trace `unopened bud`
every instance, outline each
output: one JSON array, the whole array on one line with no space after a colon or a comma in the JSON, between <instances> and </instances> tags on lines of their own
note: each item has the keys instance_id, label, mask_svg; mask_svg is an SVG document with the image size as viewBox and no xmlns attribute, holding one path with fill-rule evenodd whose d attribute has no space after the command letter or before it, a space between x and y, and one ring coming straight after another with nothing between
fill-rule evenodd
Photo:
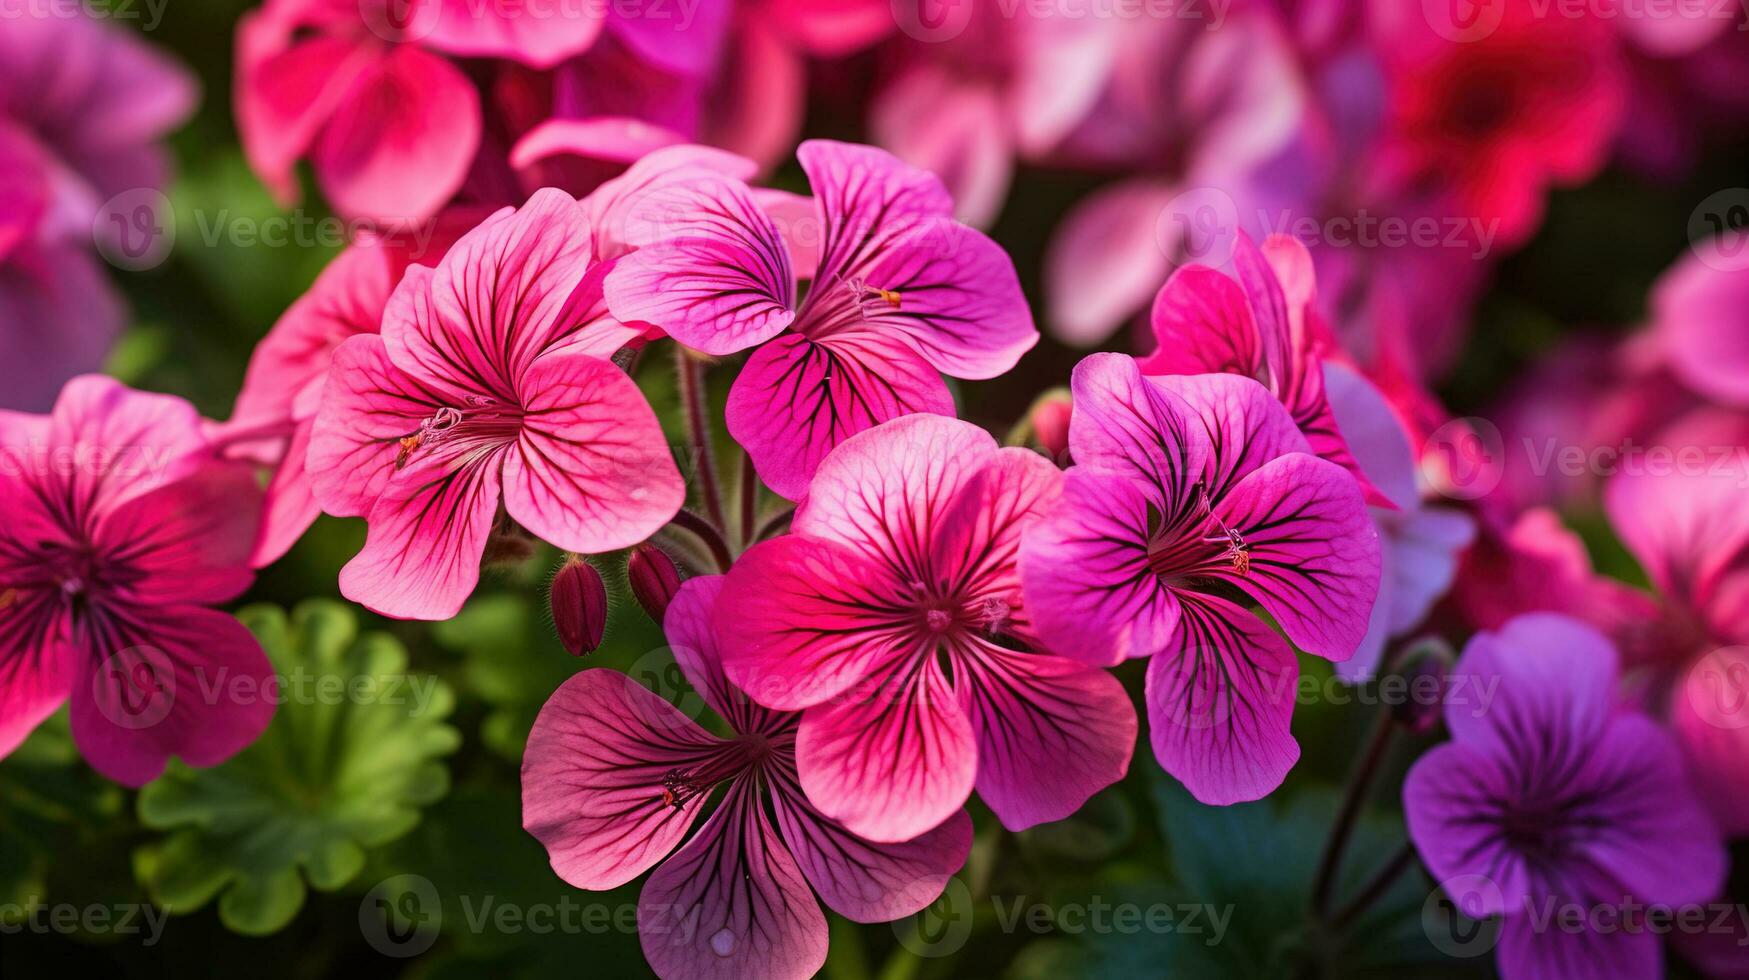
<instances>
[{"instance_id":1,"label":"unopened bud","mask_svg":"<svg viewBox=\"0 0 1749 980\"><path fill-rule=\"evenodd\" d=\"M1051 459L1061 465L1066 465L1069 460L1069 426L1071 415L1071 400L1068 390L1054 389L1040 396L1030 410L1030 420L1036 442Z\"/></svg>"},{"instance_id":2,"label":"unopened bud","mask_svg":"<svg viewBox=\"0 0 1749 980\"><path fill-rule=\"evenodd\" d=\"M597 649L602 642L607 618L607 594L601 575L595 567L579 557L572 556L558 570L551 584L549 596L554 625L564 647L574 656L581 656Z\"/></svg>"},{"instance_id":3,"label":"unopened bud","mask_svg":"<svg viewBox=\"0 0 1749 980\"><path fill-rule=\"evenodd\" d=\"M654 546L643 544L633 549L628 562L628 579L633 594L639 604L657 625L662 625L669 605L680 586L680 577L676 565L668 555Z\"/></svg>"},{"instance_id":4,"label":"unopened bud","mask_svg":"<svg viewBox=\"0 0 1749 980\"><path fill-rule=\"evenodd\" d=\"M1456 659L1451 648L1441 637L1424 637L1410 646L1395 665L1395 674L1403 679L1404 697L1392 706L1393 718L1408 731L1418 735L1432 731L1442 720L1447 675Z\"/></svg>"}]
</instances>

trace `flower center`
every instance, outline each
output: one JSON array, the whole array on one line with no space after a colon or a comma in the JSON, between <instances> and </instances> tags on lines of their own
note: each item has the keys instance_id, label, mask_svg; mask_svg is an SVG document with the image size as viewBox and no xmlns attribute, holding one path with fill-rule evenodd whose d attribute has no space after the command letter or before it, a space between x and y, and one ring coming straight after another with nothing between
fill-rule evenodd
<instances>
[{"instance_id":1,"label":"flower center","mask_svg":"<svg viewBox=\"0 0 1749 980\"><path fill-rule=\"evenodd\" d=\"M661 804L678 810L691 800L707 793L719 783L738 776L763 762L771 753L771 742L762 734L739 735L722 746L708 758L691 766L672 768L663 774L660 792Z\"/></svg>"},{"instance_id":2,"label":"flower center","mask_svg":"<svg viewBox=\"0 0 1749 980\"><path fill-rule=\"evenodd\" d=\"M894 310L899 310L902 306L902 296L899 291L886 289L871 285L857 276L840 280L861 308L865 309L864 304L870 302L880 302Z\"/></svg>"},{"instance_id":3,"label":"flower center","mask_svg":"<svg viewBox=\"0 0 1749 980\"><path fill-rule=\"evenodd\" d=\"M404 468L411 460L415 452L459 439L464 439L483 444L499 444L513 439L519 434L521 426L521 412L482 396L469 395L464 408L444 406L422 421L415 432L400 439L396 460L396 469Z\"/></svg>"},{"instance_id":4,"label":"flower center","mask_svg":"<svg viewBox=\"0 0 1749 980\"><path fill-rule=\"evenodd\" d=\"M1227 525L1215 511L1205 485L1199 482L1195 487L1201 521L1195 531L1196 537L1189 539L1162 526L1152 529L1148 550L1148 564L1151 572L1162 578L1171 578L1200 561L1200 548L1189 548L1188 544L1221 546L1220 558L1225 560L1233 573L1241 577L1249 575L1251 558L1249 545L1240 531Z\"/></svg>"}]
</instances>

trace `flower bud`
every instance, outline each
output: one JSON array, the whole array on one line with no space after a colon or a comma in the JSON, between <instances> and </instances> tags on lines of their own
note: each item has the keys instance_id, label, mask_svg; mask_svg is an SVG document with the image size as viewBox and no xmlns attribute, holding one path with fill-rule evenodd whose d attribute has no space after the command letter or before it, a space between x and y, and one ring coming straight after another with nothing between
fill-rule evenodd
<instances>
[{"instance_id":1,"label":"flower bud","mask_svg":"<svg viewBox=\"0 0 1749 980\"><path fill-rule=\"evenodd\" d=\"M1455 659L1452 649L1443 639L1429 636L1418 640L1398 659L1394 672L1403 681L1403 697L1392 706L1393 718L1408 732L1419 735L1432 731L1441 722L1446 689L1446 678Z\"/></svg>"},{"instance_id":2,"label":"flower bud","mask_svg":"<svg viewBox=\"0 0 1749 980\"><path fill-rule=\"evenodd\" d=\"M666 553L651 545L642 544L633 549L628 562L628 579L633 594L640 606L658 625L662 625L666 611L680 585L680 577L676 565Z\"/></svg>"},{"instance_id":3,"label":"flower bud","mask_svg":"<svg viewBox=\"0 0 1749 980\"><path fill-rule=\"evenodd\" d=\"M1069 393L1062 389L1054 389L1040 396L1030 409L1029 417L1035 440L1052 461L1065 466L1069 460L1069 449L1068 436L1071 413L1071 401Z\"/></svg>"},{"instance_id":4,"label":"flower bud","mask_svg":"<svg viewBox=\"0 0 1749 980\"><path fill-rule=\"evenodd\" d=\"M552 580L549 596L554 625L564 647L574 656L581 656L597 649L601 645L607 618L607 593L601 576L595 567L579 557L571 556L561 567Z\"/></svg>"}]
</instances>

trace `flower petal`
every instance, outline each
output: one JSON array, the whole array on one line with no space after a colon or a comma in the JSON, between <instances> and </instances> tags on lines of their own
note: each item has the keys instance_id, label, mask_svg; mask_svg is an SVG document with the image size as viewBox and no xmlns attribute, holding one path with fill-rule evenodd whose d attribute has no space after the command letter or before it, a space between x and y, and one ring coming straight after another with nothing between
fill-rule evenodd
<instances>
[{"instance_id":1,"label":"flower petal","mask_svg":"<svg viewBox=\"0 0 1749 980\"><path fill-rule=\"evenodd\" d=\"M520 380L525 413L520 436L506 456L503 471L504 503L512 518L541 538L565 550L596 554L631 546L651 536L671 519L684 501L685 487L657 419L634 381L612 362L579 354L557 353L536 360Z\"/></svg>"},{"instance_id":2,"label":"flower petal","mask_svg":"<svg viewBox=\"0 0 1749 980\"><path fill-rule=\"evenodd\" d=\"M1206 430L1190 413L1189 406L1169 394L1161 385L1143 377L1135 360L1121 354L1094 354L1082 360L1074 369L1071 385L1073 408L1069 434L1071 450L1077 466L1130 479L1161 489L1161 503L1169 508L1162 516L1170 518L1195 505L1192 489L1208 465L1210 448Z\"/></svg>"},{"instance_id":3,"label":"flower petal","mask_svg":"<svg viewBox=\"0 0 1749 980\"><path fill-rule=\"evenodd\" d=\"M1597 931L1588 927L1570 931L1557 919L1538 928L1529 914L1518 914L1503 919L1497 952L1497 962L1502 980L1542 980L1549 977L1560 977L1564 980L1635 980L1662 975L1664 962L1662 944L1656 932L1624 926L1610 931ZM1560 896L1542 900L1535 909L1537 916L1571 907L1588 913L1599 901L1575 896ZM1602 902L1620 901L1620 895Z\"/></svg>"},{"instance_id":4,"label":"flower petal","mask_svg":"<svg viewBox=\"0 0 1749 980\"><path fill-rule=\"evenodd\" d=\"M1264 367L1261 340L1248 302L1238 282L1218 270L1202 265L1189 265L1177 269L1155 297L1150 319L1157 347L1154 353L1138 362L1144 375L1225 373L1258 379Z\"/></svg>"},{"instance_id":5,"label":"flower petal","mask_svg":"<svg viewBox=\"0 0 1749 980\"><path fill-rule=\"evenodd\" d=\"M306 461L314 494L325 512L340 517L366 516L397 472L398 441L419 432L421 423L445 404L446 395L395 367L381 336L363 335L346 340L335 351L323 400L315 420ZM430 274L415 266L408 277Z\"/></svg>"},{"instance_id":6,"label":"flower petal","mask_svg":"<svg viewBox=\"0 0 1749 980\"><path fill-rule=\"evenodd\" d=\"M640 894L638 910L639 937L646 957L657 976L669 979L730 980L743 977L800 980L813 976L825 962L828 940L827 923L800 869L761 806L753 783L737 780L715 813L681 850L652 874Z\"/></svg>"},{"instance_id":7,"label":"flower petal","mask_svg":"<svg viewBox=\"0 0 1749 980\"><path fill-rule=\"evenodd\" d=\"M250 558L251 567L264 568L284 556L303 536L322 512L314 493L314 482L307 465L309 447L314 429L313 419L298 424L284 457L275 471L267 489L261 532Z\"/></svg>"},{"instance_id":8,"label":"flower petal","mask_svg":"<svg viewBox=\"0 0 1749 980\"><path fill-rule=\"evenodd\" d=\"M342 569L339 579L340 591L347 598L387 617L441 621L455 616L478 582L481 558L499 506L502 465L497 451L483 455L459 440L418 453L386 485L370 513L365 547Z\"/></svg>"},{"instance_id":9,"label":"flower petal","mask_svg":"<svg viewBox=\"0 0 1749 980\"><path fill-rule=\"evenodd\" d=\"M1221 805L1260 799L1278 787L1301 755L1290 728L1299 669L1294 655L1282 638L1248 611L1214 596L1182 595L1179 627L1168 647L1155 655L1148 666L1146 692L1152 746L1159 763L1204 804Z\"/></svg>"},{"instance_id":10,"label":"flower petal","mask_svg":"<svg viewBox=\"0 0 1749 980\"><path fill-rule=\"evenodd\" d=\"M1725 472L1700 471L1662 472L1655 467L1631 466L1608 480L1603 499L1612 526L1661 592L1698 610L1703 609L1720 579L1749 546L1749 508L1743 507L1743 483L1748 474L1734 467Z\"/></svg>"},{"instance_id":11,"label":"flower petal","mask_svg":"<svg viewBox=\"0 0 1749 980\"><path fill-rule=\"evenodd\" d=\"M0 614L0 759L5 757L28 737L31 732L65 702L71 688L76 653L67 642L68 623L62 611L64 602L58 591L47 589L8 589L11 600Z\"/></svg>"},{"instance_id":12,"label":"flower petal","mask_svg":"<svg viewBox=\"0 0 1749 980\"><path fill-rule=\"evenodd\" d=\"M273 668L252 633L229 615L196 606L113 604L94 614L86 625L92 644L80 659L71 696L71 725L74 739L85 759L104 776L135 788L159 776L172 754L196 768L217 765L255 741L275 714Z\"/></svg>"},{"instance_id":13,"label":"flower petal","mask_svg":"<svg viewBox=\"0 0 1749 980\"><path fill-rule=\"evenodd\" d=\"M505 58L538 68L549 68L590 48L602 32L607 8L588 5L557 5L544 8L544 16L529 6L480 5L472 0L434 0L437 9L420 14L420 27L424 18L436 14L421 42L447 54L477 58Z\"/></svg>"},{"instance_id":14,"label":"flower petal","mask_svg":"<svg viewBox=\"0 0 1749 980\"><path fill-rule=\"evenodd\" d=\"M1112 336L1129 316L1145 306L1148 297L1170 270L1169 257L1160 245L1160 226L1179 188L1156 179L1134 178L1099 189L1075 205L1052 236L1045 261L1046 291L1049 303L1049 325L1054 338L1078 347L1091 347Z\"/></svg>"},{"instance_id":15,"label":"flower petal","mask_svg":"<svg viewBox=\"0 0 1749 980\"><path fill-rule=\"evenodd\" d=\"M1600 632L1576 620L1553 613L1530 613L1513 618L1497 631L1479 633L1470 640L1450 676L1464 679L1473 696L1459 703L1448 698L1443 715L1455 741L1491 748L1498 754L1528 754L1526 763L1553 772L1592 753L1615 709L1619 658L1616 649Z\"/></svg>"},{"instance_id":16,"label":"flower petal","mask_svg":"<svg viewBox=\"0 0 1749 980\"><path fill-rule=\"evenodd\" d=\"M145 605L225 602L241 594L254 580L248 561L259 531L262 512L262 493L252 468L248 464L212 462L179 481L133 498L103 517L91 541L105 567L120 574L112 593Z\"/></svg>"},{"instance_id":17,"label":"flower petal","mask_svg":"<svg viewBox=\"0 0 1749 980\"><path fill-rule=\"evenodd\" d=\"M663 616L663 627L676 661L687 680L703 700L739 734L769 732L794 721L793 715L771 711L759 705L731 683L724 671L717 631L718 601L725 583L725 575L706 575L684 581Z\"/></svg>"},{"instance_id":18,"label":"flower petal","mask_svg":"<svg viewBox=\"0 0 1749 980\"><path fill-rule=\"evenodd\" d=\"M804 711L797 741L797 758L801 784L809 800L853 833L875 842L909 841L947 821L964 804L974 787L979 760L973 726L935 660L912 657L888 662L879 672L870 671L857 689Z\"/></svg>"},{"instance_id":19,"label":"flower petal","mask_svg":"<svg viewBox=\"0 0 1749 980\"><path fill-rule=\"evenodd\" d=\"M673 706L617 670L593 668L568 678L542 707L529 734L522 765L523 827L546 847L555 873L579 889L604 890L624 885L663 859L679 842L704 809L708 795L699 795L674 807L663 802L664 776L671 770L704 762L722 744Z\"/></svg>"},{"instance_id":20,"label":"flower petal","mask_svg":"<svg viewBox=\"0 0 1749 980\"><path fill-rule=\"evenodd\" d=\"M1379 537L1354 478L1337 465L1302 453L1293 453L1270 461L1247 476L1215 506L1216 514L1243 537L1249 556L1248 566L1218 565L1206 572L1240 587L1259 601L1298 647L1327 659L1342 660L1351 656L1367 632L1368 621L1378 596L1381 566Z\"/></svg>"},{"instance_id":21,"label":"flower petal","mask_svg":"<svg viewBox=\"0 0 1749 980\"><path fill-rule=\"evenodd\" d=\"M954 414L953 400L939 374L900 340L869 335L829 339L818 344L797 333L782 335L757 349L734 381L725 411L728 431L752 456L758 475L774 491L795 501L807 494L809 482L827 454L850 437L889 420L912 413Z\"/></svg>"},{"instance_id":22,"label":"flower petal","mask_svg":"<svg viewBox=\"0 0 1749 980\"><path fill-rule=\"evenodd\" d=\"M1153 379L1153 383L1183 400L1191 416L1201 421L1209 448L1205 469L1199 474L1211 498L1217 501L1257 467L1286 453L1310 453L1309 445L1286 410L1262 385L1251 379L1225 374L1207 374L1194 376L1171 376Z\"/></svg>"},{"instance_id":23,"label":"flower petal","mask_svg":"<svg viewBox=\"0 0 1749 980\"><path fill-rule=\"evenodd\" d=\"M1061 657L1011 652L977 640L973 649L962 649L953 663L964 672L959 689L978 741L976 786L980 795L1010 832L1065 818L1076 811L1095 793L1125 776L1132 755L1137 731L1136 713L1120 683L1110 673Z\"/></svg>"},{"instance_id":24,"label":"flower petal","mask_svg":"<svg viewBox=\"0 0 1749 980\"><path fill-rule=\"evenodd\" d=\"M820 813L801 792L799 786L785 782L771 797L777 824L803 874L827 907L853 921L868 923L889 921L916 913L936 900L955 871L963 867L972 843L972 819L962 809L938 827L908 842L879 844L862 839Z\"/></svg>"},{"instance_id":25,"label":"flower petal","mask_svg":"<svg viewBox=\"0 0 1749 980\"><path fill-rule=\"evenodd\" d=\"M28 478L68 516L91 517L107 512L125 501L181 479L208 457L198 414L188 402L172 396L135 391L108 377L86 374L66 382L55 404L46 442L51 451L32 467L27 461ZM72 466L57 461L58 455L72 453Z\"/></svg>"}]
</instances>

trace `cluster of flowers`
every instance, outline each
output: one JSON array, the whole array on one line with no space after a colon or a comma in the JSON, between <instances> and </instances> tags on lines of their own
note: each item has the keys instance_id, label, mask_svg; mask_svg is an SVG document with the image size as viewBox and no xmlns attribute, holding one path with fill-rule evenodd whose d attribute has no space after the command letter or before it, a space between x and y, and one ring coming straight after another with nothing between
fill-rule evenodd
<instances>
[{"instance_id":1,"label":"cluster of flowers","mask_svg":"<svg viewBox=\"0 0 1749 980\"><path fill-rule=\"evenodd\" d=\"M666 19L644 9L435 0L405 9L274 0L241 27L236 106L251 164L287 200L303 157L337 210L379 224L340 254L258 346L229 421L205 422L185 403L87 375L66 383L49 416L1 414L0 755L64 702L91 764L130 786L154 779L172 754L198 766L228 758L264 730L272 708L192 697L211 668L267 675L259 645L219 611L324 514L365 519L368 540L338 579L343 595L385 616L439 621L457 614L490 563L532 537L584 556L632 548L673 527L709 550L683 583L658 551L634 577L694 688L726 726L714 733L619 672L583 669L546 703L524 754L524 820L567 882L613 889L652 869L639 904L644 952L662 977L807 977L826 960L824 905L855 921L890 920L927 906L968 856L973 791L1011 831L1066 817L1127 772L1140 724L1111 666L1146 657L1145 710L1154 758L1205 805L1260 799L1279 787L1301 752L1290 730L1302 650L1356 683L1394 668L1385 651L1443 610L1476 635L1453 670L1500 684L1489 711L1446 718L1454 739L1417 762L1404 795L1411 837L1436 877L1488 876L1509 976L1649 975L1661 961L1655 935L1533 929L1523 911L1541 899L1702 903L1723 887L1726 836L1749 829L1749 728L1706 715L1710 683L1748 673L1749 513L1742 487L1708 472L1623 471L1606 480L1605 509L1656 592L1601 579L1549 509L1549 482L1523 479L1465 507L1430 499L1451 465L1426 437L1448 419L1422 381L1449 354L1486 266L1471 249L1353 249L1271 232L1270 215L1462 217L1507 248L1535 232L1546 187L1589 177L1635 115L1688 133L1690 72L1743 70L1741 44L1710 26L1543 16L1515 3L1483 34L1461 37L1402 3L1241 2L1224 26L1176 17L1132 24L967 4L949 27L891 17L887 4L705 0ZM1747 446L1741 272L1705 249L1658 290L1654 330L1519 398L1526 427L1584 412L1597 435ZM1054 332L1096 342L1149 302L1150 354L1093 353L1031 421L1044 455L959 420L948 380L1002 376L1040 339L1009 256L973 225L993 219L1016 161L1128 172L1068 216L1046 264ZM1 197L0 263L27 270L67 210L139 160L26 116L0 131L0 163L46 167ZM873 50L870 128L890 149L811 139L795 150L812 199L757 185L799 130L805 59ZM724 517L697 372L713 358L738 362L723 421L763 487L796 504L788 520L760 520L750 479L738 537ZM702 514L685 510L689 487L629 365L655 344L676 347ZM174 76L127 89L125 152L155 157L147 142L186 109L186 87ZM567 646L598 643L604 601L590 565L571 563L554 593ZM116 50L103 70L161 65L86 25ZM156 697L166 713L142 726L130 702ZM1631 77L1661 79L1660 97L1627 95ZM1633 162L1661 174L1681 167L1673 153Z\"/></svg>"}]
</instances>

